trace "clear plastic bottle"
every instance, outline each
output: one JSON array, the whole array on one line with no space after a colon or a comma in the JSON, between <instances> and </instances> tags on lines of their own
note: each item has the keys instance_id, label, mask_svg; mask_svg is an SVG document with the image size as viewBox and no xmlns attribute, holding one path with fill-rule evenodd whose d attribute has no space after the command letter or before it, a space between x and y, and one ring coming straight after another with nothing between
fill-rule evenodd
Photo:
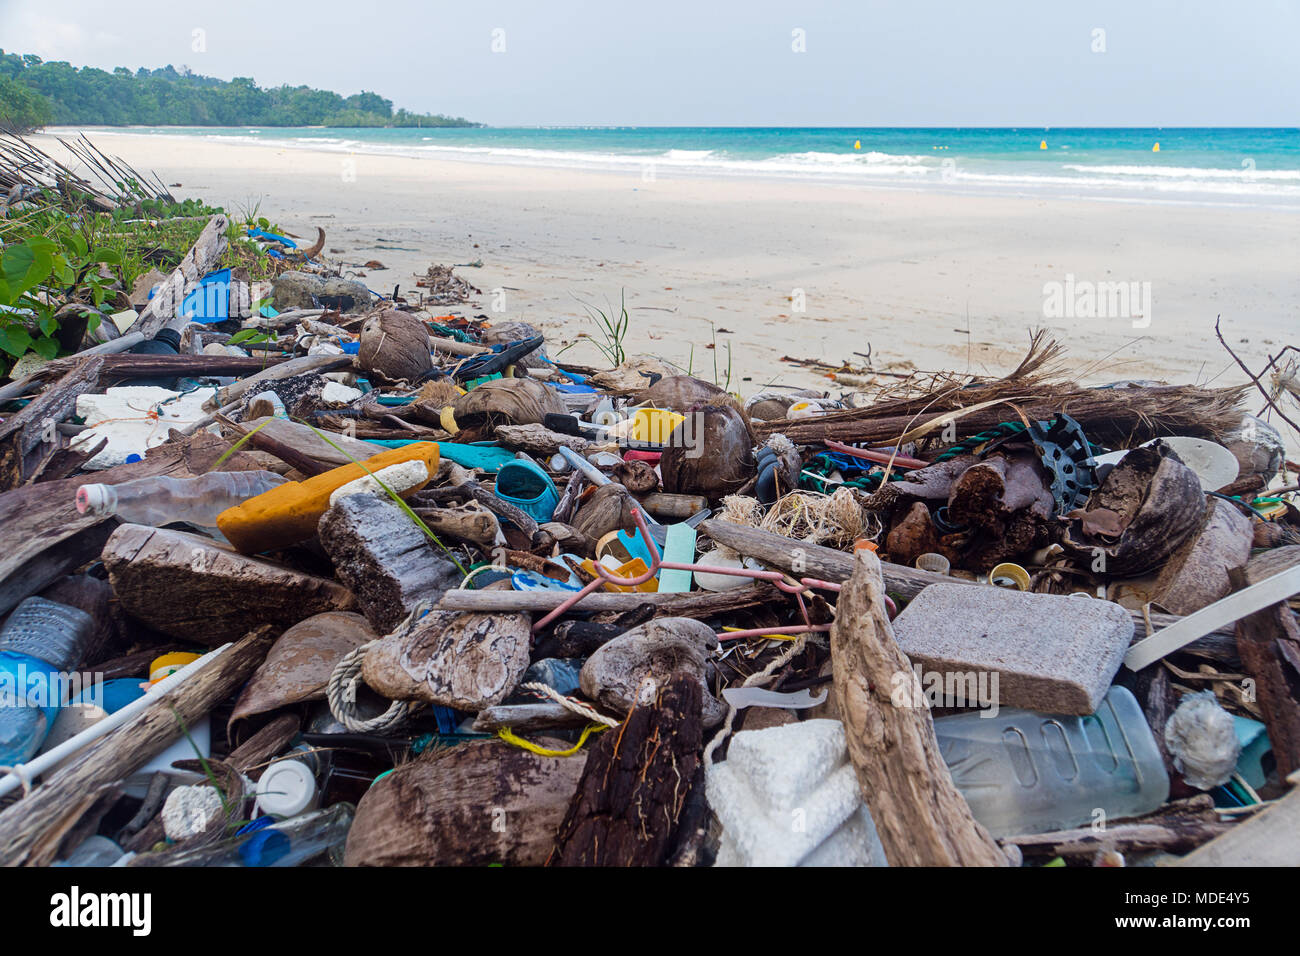
<instances>
[{"instance_id":1,"label":"clear plastic bottle","mask_svg":"<svg viewBox=\"0 0 1300 956\"><path fill-rule=\"evenodd\" d=\"M1093 716L1047 715L1019 709L1002 709L992 718L972 712L935 719L934 725L942 755L974 815L995 837L1054 831L1092 824L1100 809L1108 819L1150 812L1163 804L1169 794L1169 779L1154 736L1135 698L1125 687L1112 687Z\"/></svg>"},{"instance_id":2,"label":"clear plastic bottle","mask_svg":"<svg viewBox=\"0 0 1300 956\"><path fill-rule=\"evenodd\" d=\"M262 818L246 826L235 837L211 844L173 853L141 854L132 859L129 866L291 867L310 861L324 854L329 854L329 862L338 866L355 813L355 807L348 803L337 803L326 809L302 814L292 819L266 826L261 826L268 818Z\"/></svg>"},{"instance_id":3,"label":"clear plastic bottle","mask_svg":"<svg viewBox=\"0 0 1300 956\"><path fill-rule=\"evenodd\" d=\"M80 609L37 597L29 597L16 607L0 632L0 765L12 766L26 761L38 750L45 739L60 708L73 689L71 673L81 664L95 629L94 618Z\"/></svg>"},{"instance_id":4,"label":"clear plastic bottle","mask_svg":"<svg viewBox=\"0 0 1300 956\"><path fill-rule=\"evenodd\" d=\"M531 664L524 675L520 683L539 682L545 684L564 695L571 695L580 691L580 673L585 660L581 658L544 658Z\"/></svg>"},{"instance_id":5,"label":"clear plastic bottle","mask_svg":"<svg viewBox=\"0 0 1300 956\"><path fill-rule=\"evenodd\" d=\"M205 528L216 527L217 516L227 509L285 483L287 479L268 471L241 471L237 472L212 472L195 478L177 478L162 476L147 477L115 485L89 484L80 486L76 493L76 507L80 514L113 515L126 522L157 527L175 522L186 522Z\"/></svg>"}]
</instances>

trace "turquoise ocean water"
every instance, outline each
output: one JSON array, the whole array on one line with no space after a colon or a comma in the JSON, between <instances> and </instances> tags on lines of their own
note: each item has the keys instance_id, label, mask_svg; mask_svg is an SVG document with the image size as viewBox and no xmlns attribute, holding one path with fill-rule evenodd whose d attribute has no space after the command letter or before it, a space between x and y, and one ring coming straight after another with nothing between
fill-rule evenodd
<instances>
[{"instance_id":1,"label":"turquoise ocean water","mask_svg":"<svg viewBox=\"0 0 1300 956\"><path fill-rule=\"evenodd\" d=\"M192 128L136 128L139 134L164 134L353 153L374 153L481 162L623 171L642 179L678 176L754 177L926 189L1221 204L1257 204L1300 209L1300 129L1124 129L1018 128L977 129L592 127L440 129Z\"/></svg>"}]
</instances>

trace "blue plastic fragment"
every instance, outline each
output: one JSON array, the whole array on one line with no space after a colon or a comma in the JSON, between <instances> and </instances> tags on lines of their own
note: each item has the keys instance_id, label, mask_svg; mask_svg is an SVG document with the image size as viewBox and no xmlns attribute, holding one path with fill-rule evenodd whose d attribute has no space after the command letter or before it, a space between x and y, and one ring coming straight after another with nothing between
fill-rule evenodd
<instances>
[{"instance_id":1,"label":"blue plastic fragment","mask_svg":"<svg viewBox=\"0 0 1300 956\"><path fill-rule=\"evenodd\" d=\"M289 838L281 831L269 828L256 831L239 848L239 854L248 867L263 867L272 865L274 862L288 854L291 846Z\"/></svg>"},{"instance_id":2,"label":"blue plastic fragment","mask_svg":"<svg viewBox=\"0 0 1300 956\"><path fill-rule=\"evenodd\" d=\"M250 237L257 238L279 243L289 248L297 249L297 243L289 238L265 231L259 228L250 228L247 233Z\"/></svg>"},{"instance_id":3,"label":"blue plastic fragment","mask_svg":"<svg viewBox=\"0 0 1300 956\"><path fill-rule=\"evenodd\" d=\"M231 278L231 269L222 269L204 276L195 288L185 295L180 308L181 315L194 321L202 323L211 323L223 321L229 318L229 297Z\"/></svg>"}]
</instances>

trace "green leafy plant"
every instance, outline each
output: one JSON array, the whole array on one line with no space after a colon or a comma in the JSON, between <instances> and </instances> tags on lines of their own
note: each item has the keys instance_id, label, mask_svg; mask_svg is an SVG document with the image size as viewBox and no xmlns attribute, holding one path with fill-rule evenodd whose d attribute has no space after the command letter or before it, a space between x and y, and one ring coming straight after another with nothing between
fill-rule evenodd
<instances>
[{"instance_id":1,"label":"green leafy plant","mask_svg":"<svg viewBox=\"0 0 1300 956\"><path fill-rule=\"evenodd\" d=\"M615 313L611 305L608 311L580 302L588 314L589 319L595 324L600 335L599 340L582 333L581 337L590 339L615 368L620 365L627 359L623 343L630 326L630 318L625 299L625 290L621 290L619 311ZM578 344L574 341L560 350L559 355Z\"/></svg>"},{"instance_id":2,"label":"green leafy plant","mask_svg":"<svg viewBox=\"0 0 1300 956\"><path fill-rule=\"evenodd\" d=\"M55 358L61 349L56 334L60 328L56 315L68 290L79 291L89 300L91 322L98 322L97 309L107 297L112 280L99 274L99 264L121 266L121 254L113 249L93 246L73 221L65 217L48 220L41 231L36 230L5 246L0 258L0 350L17 359L30 350L47 359Z\"/></svg>"}]
</instances>

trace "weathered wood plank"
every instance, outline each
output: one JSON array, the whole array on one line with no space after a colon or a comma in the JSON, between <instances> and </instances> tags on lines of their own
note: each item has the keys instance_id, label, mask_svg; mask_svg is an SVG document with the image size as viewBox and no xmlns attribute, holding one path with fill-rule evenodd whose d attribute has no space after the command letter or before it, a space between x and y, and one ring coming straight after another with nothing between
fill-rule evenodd
<instances>
[{"instance_id":1,"label":"weathered wood plank","mask_svg":"<svg viewBox=\"0 0 1300 956\"><path fill-rule=\"evenodd\" d=\"M47 865L58 850L61 834L72 825L101 789L123 780L182 735L182 726L192 725L249 677L270 646L270 628L260 628L229 648L187 680L161 696L155 704L89 746L58 769L28 795L0 814L0 865Z\"/></svg>"},{"instance_id":2,"label":"weathered wood plank","mask_svg":"<svg viewBox=\"0 0 1300 956\"><path fill-rule=\"evenodd\" d=\"M884 585L877 557L869 552L859 551L851 578L840 593L831 638L835 698L846 733L849 753L888 860L891 866L1006 866L1009 860L983 827L975 821L963 796L956 788L940 752L928 706L918 693L919 707L896 706L891 698L897 674L911 675L910 664L895 642L884 604Z\"/></svg>"}]
</instances>

